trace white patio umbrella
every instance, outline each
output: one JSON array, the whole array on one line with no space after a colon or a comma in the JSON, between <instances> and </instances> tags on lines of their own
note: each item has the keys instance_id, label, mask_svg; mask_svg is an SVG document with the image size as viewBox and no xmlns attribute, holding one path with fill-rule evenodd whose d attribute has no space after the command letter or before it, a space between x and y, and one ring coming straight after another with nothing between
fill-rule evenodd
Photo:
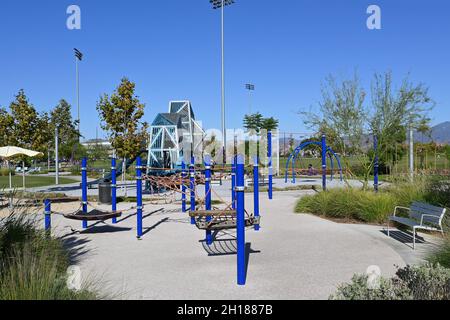
<instances>
[{"instance_id":1,"label":"white patio umbrella","mask_svg":"<svg viewBox=\"0 0 450 320\"><path fill-rule=\"evenodd\" d=\"M8 168L9 170L9 159L16 156L24 155L30 157L44 156L42 152L40 152L34 151L12 146L8 146L6 147L0 147L0 158L5 159L7 162ZM23 182L23 186L25 190L25 175L24 164L22 164ZM9 186L11 190L12 188L12 178L11 171L9 171Z\"/></svg>"}]
</instances>

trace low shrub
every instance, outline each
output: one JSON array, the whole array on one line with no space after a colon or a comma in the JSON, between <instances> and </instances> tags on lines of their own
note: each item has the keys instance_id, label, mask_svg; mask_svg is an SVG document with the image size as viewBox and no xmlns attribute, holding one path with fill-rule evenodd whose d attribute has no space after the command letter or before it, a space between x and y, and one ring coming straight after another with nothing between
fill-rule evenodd
<instances>
[{"instance_id":1,"label":"low shrub","mask_svg":"<svg viewBox=\"0 0 450 320\"><path fill-rule=\"evenodd\" d=\"M395 206L404 206L408 207L413 201L420 201L439 206L445 206L449 207L450 197L450 181L442 178L433 178L419 177L412 183L404 180L400 180L380 190L377 194L371 190L363 190L354 188L340 189L331 189L326 192L321 192L317 194L303 197L298 202L296 208L296 212L301 213L310 213L332 218L352 219L369 223L382 223L386 221L388 215L392 214Z\"/></svg>"},{"instance_id":2,"label":"low shrub","mask_svg":"<svg viewBox=\"0 0 450 320\"><path fill-rule=\"evenodd\" d=\"M0 176L9 176L9 173L11 173L11 175L15 175L15 171L7 168L0 168Z\"/></svg>"},{"instance_id":3,"label":"low shrub","mask_svg":"<svg viewBox=\"0 0 450 320\"><path fill-rule=\"evenodd\" d=\"M384 222L388 214L392 213L393 208L395 205L395 201L394 197L386 193L379 193L369 192L357 189L332 189L326 192L322 192L317 194L301 198L297 204L296 208L296 212L301 213L310 213L333 218L337 218L358 220L370 223L380 223Z\"/></svg>"},{"instance_id":4,"label":"low shrub","mask_svg":"<svg viewBox=\"0 0 450 320\"><path fill-rule=\"evenodd\" d=\"M410 292L406 286L397 284L390 279L381 278L379 282L379 286L376 288L369 287L368 275L354 275L350 284L344 284L339 286L336 293L330 296L329 300L411 300L412 297Z\"/></svg>"},{"instance_id":5,"label":"low shrub","mask_svg":"<svg viewBox=\"0 0 450 320\"><path fill-rule=\"evenodd\" d=\"M13 213L7 218L0 220L0 300L58 300L95 299L100 297L89 283L84 289L77 291L69 290L66 284L67 278L66 270L69 264L69 256L61 241L50 237L38 228L35 220L26 213Z\"/></svg>"},{"instance_id":6,"label":"low shrub","mask_svg":"<svg viewBox=\"0 0 450 320\"><path fill-rule=\"evenodd\" d=\"M438 263L447 268L450 268L450 238L447 236L446 240L439 246L439 248L430 255L427 260L431 262L432 263Z\"/></svg>"},{"instance_id":7,"label":"low shrub","mask_svg":"<svg viewBox=\"0 0 450 320\"><path fill-rule=\"evenodd\" d=\"M352 279L351 283L339 286L336 293L329 297L333 300L446 300L450 299L450 270L438 264L427 264L420 266L408 266L398 270L395 276L392 279L380 278L377 286L370 285L367 275L355 275Z\"/></svg>"},{"instance_id":8,"label":"low shrub","mask_svg":"<svg viewBox=\"0 0 450 320\"><path fill-rule=\"evenodd\" d=\"M436 205L444 207L450 208L450 177L434 177L431 178L427 187L427 191L425 195L425 200Z\"/></svg>"}]
</instances>

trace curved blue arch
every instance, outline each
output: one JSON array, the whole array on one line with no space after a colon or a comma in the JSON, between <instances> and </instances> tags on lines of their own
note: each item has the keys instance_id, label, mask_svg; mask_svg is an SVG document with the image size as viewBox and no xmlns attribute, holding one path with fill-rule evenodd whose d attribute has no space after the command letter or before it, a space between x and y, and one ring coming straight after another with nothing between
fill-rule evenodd
<instances>
[{"instance_id":1,"label":"curved blue arch","mask_svg":"<svg viewBox=\"0 0 450 320\"><path fill-rule=\"evenodd\" d=\"M295 164L299 154L305 148L310 145L315 145L322 146L322 142L312 141L308 141L303 143L294 150L289 157L286 164L285 181L287 184L289 172L289 166L291 162L292 174L293 179L292 182L295 183L296 176L295 171ZM340 159L338 155L328 146L326 152L330 156L331 164L331 168L332 174L331 179L333 179L333 172L334 168L333 157L336 159L338 166L340 174L340 179L342 183L343 179L343 172Z\"/></svg>"}]
</instances>

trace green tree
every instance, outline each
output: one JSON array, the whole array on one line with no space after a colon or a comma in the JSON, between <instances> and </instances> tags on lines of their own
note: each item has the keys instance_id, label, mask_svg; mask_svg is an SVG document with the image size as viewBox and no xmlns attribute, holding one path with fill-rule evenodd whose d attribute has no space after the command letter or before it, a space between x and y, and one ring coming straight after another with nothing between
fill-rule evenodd
<instances>
[{"instance_id":1,"label":"green tree","mask_svg":"<svg viewBox=\"0 0 450 320\"><path fill-rule=\"evenodd\" d=\"M11 140L12 134L12 129L14 121L12 117L5 108L0 108L0 144L1 146L5 146L9 145Z\"/></svg>"},{"instance_id":2,"label":"green tree","mask_svg":"<svg viewBox=\"0 0 450 320\"><path fill-rule=\"evenodd\" d=\"M261 129L264 119L261 113L258 112L254 114L245 115L244 118L244 128L246 128L248 130L253 130L257 133L259 133Z\"/></svg>"},{"instance_id":3,"label":"green tree","mask_svg":"<svg viewBox=\"0 0 450 320\"><path fill-rule=\"evenodd\" d=\"M355 72L353 77L349 79L339 80L331 75L326 78L322 86L322 99L319 103L319 112L298 112L303 118L306 126L318 132L317 139L324 133L327 137L327 144L331 146L334 151L344 155L341 160L351 175L349 158L344 156L352 154L357 157L360 166L365 168L365 172L370 172L370 167L366 160L363 144L366 121L368 112L364 105L366 94L360 83L359 78Z\"/></svg>"},{"instance_id":4,"label":"green tree","mask_svg":"<svg viewBox=\"0 0 450 320\"><path fill-rule=\"evenodd\" d=\"M119 157L124 158L130 158L138 155L142 149L147 139L147 133L148 123L140 121L144 115L145 105L141 103L135 93L135 83L131 82L127 78L123 78L119 86L110 97L105 94L100 100L97 105L97 109L99 113L102 123L102 127L107 133L113 148Z\"/></svg>"},{"instance_id":5,"label":"green tree","mask_svg":"<svg viewBox=\"0 0 450 320\"><path fill-rule=\"evenodd\" d=\"M32 143L35 133L37 126L38 118L38 114L33 105L29 101L23 89L18 92L19 93L15 96L15 100L10 104L10 109L11 115L13 119L12 130L12 136L10 139L11 143L17 146L25 148L32 148Z\"/></svg>"},{"instance_id":6,"label":"green tree","mask_svg":"<svg viewBox=\"0 0 450 320\"><path fill-rule=\"evenodd\" d=\"M352 155L358 160L358 165L363 171L363 183L367 188L369 178L373 170L374 160L371 135L377 135L379 143L379 154L394 153L396 144L405 141L406 135L406 128L427 122L426 114L432 108L434 104L428 94L428 89L422 84L414 85L406 77L398 91L394 89L391 71L383 74L375 74L372 84L372 102L369 108L365 106L366 92L360 84L359 78L356 74L350 79L338 81L332 76L328 77L322 89L322 101L319 105L319 113L299 112L305 119L305 125L327 135L327 140L334 150L344 155ZM348 159L344 157L345 166L349 171L350 165Z\"/></svg>"},{"instance_id":7,"label":"green tree","mask_svg":"<svg viewBox=\"0 0 450 320\"><path fill-rule=\"evenodd\" d=\"M256 145L257 149L256 151L259 156L260 153L260 140L261 130L265 129L270 130L276 129L278 126L278 121L273 118L264 118L261 113L258 112L254 114L245 115L244 120L244 127L252 134L253 132L256 133L257 139ZM246 150L249 150L248 153L250 153L250 143L246 143ZM265 139L267 137L262 137Z\"/></svg>"},{"instance_id":8,"label":"green tree","mask_svg":"<svg viewBox=\"0 0 450 320\"><path fill-rule=\"evenodd\" d=\"M88 147L87 151L89 155L89 158L94 160L95 161L108 159L109 155L109 148L106 146L98 143L98 140L97 142Z\"/></svg>"},{"instance_id":9,"label":"green tree","mask_svg":"<svg viewBox=\"0 0 450 320\"><path fill-rule=\"evenodd\" d=\"M396 146L403 143L406 139L407 132L410 127L416 129L424 135L430 131L428 113L434 106L434 102L429 96L427 87L423 84L413 84L406 76L398 90L394 90L393 78L391 72L386 72L382 74L375 74L372 84L372 104L369 125L369 131L378 136L379 144L379 152L381 164L385 166L389 163L389 159L399 159L403 155Z\"/></svg>"},{"instance_id":10,"label":"green tree","mask_svg":"<svg viewBox=\"0 0 450 320\"><path fill-rule=\"evenodd\" d=\"M55 138L55 129L58 128L58 137L60 142L64 142L59 144L59 150L61 157L74 161L76 150L74 149L79 148L79 134L77 128L78 121L73 120L71 109L71 105L63 99L61 99L58 105L53 108L50 114L50 124L49 128L51 135L51 141L50 145L54 148Z\"/></svg>"},{"instance_id":11,"label":"green tree","mask_svg":"<svg viewBox=\"0 0 450 320\"><path fill-rule=\"evenodd\" d=\"M39 114L30 102L25 93L24 90L20 90L16 96L14 101L10 104L10 117L12 118L10 139L9 140L9 144L15 145L21 147L43 152L45 153L48 149L49 134L48 125L48 115L45 113Z\"/></svg>"},{"instance_id":12,"label":"green tree","mask_svg":"<svg viewBox=\"0 0 450 320\"><path fill-rule=\"evenodd\" d=\"M272 117L268 118L262 119L261 128L262 129L269 131L273 131L277 129L279 125L279 121Z\"/></svg>"}]
</instances>

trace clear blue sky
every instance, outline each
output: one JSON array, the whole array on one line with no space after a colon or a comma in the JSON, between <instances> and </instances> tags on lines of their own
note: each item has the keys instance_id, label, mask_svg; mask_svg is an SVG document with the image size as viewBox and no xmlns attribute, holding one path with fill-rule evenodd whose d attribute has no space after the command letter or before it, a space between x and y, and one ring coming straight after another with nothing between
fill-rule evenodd
<instances>
[{"instance_id":1,"label":"clear blue sky","mask_svg":"<svg viewBox=\"0 0 450 320\"><path fill-rule=\"evenodd\" d=\"M77 47L86 55L81 67L81 128L86 138L94 138L98 120L95 106L100 94L112 92L122 77L126 76L137 83L137 93L146 105L146 121L151 122L157 113L167 111L169 100L188 99L192 101L197 116L207 128L220 128L220 12L212 10L208 0L130 0L126 1L88 0L43 0L39 1L2 0L0 4L0 105L7 107L19 89L23 88L39 111L50 110L63 97L75 107L75 66L72 48ZM256 85L253 102L253 111L258 110L265 115L280 118L281 130L295 132L306 131L296 110L316 105L320 97L320 85L327 74L351 75L356 67L367 87L374 71L392 70L398 82L410 71L412 80L423 82L430 86L430 94L438 103L432 115L434 124L450 119L450 40L450 2L446 0L249 0L236 0L236 4L226 9L227 127L240 127L243 116L248 109L248 96L243 84L250 81ZM66 10L69 4L78 4L82 11L82 31L71 31L66 28ZM378 4L382 10L382 31L369 31L366 26L366 9L371 4Z\"/></svg>"}]
</instances>

